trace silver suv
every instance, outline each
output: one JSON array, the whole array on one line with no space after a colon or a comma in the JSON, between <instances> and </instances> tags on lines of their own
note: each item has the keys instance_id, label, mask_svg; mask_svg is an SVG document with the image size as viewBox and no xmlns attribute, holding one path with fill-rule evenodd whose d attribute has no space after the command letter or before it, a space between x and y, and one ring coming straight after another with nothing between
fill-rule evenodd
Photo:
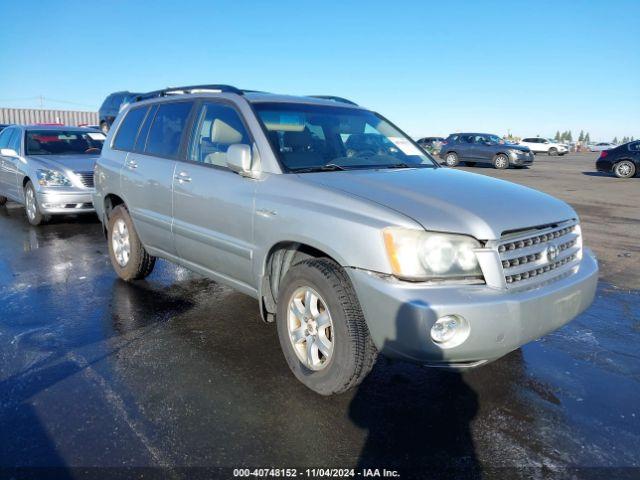
<instances>
[{"instance_id":1,"label":"silver suv","mask_svg":"<svg viewBox=\"0 0 640 480\"><path fill-rule=\"evenodd\" d=\"M112 264L120 278L130 281L148 276L159 256L255 297L265 322L275 322L282 350L294 375L313 391L326 395L345 391L361 382L373 365L377 353L434 366L461 368L483 365L567 323L591 304L597 284L598 262L583 245L577 213L565 203L543 193L511 183L440 166L411 139L382 116L339 97L293 97L238 90L228 86L199 86L154 92L139 97L118 115L96 166L94 205L105 227Z\"/></svg>"}]
</instances>

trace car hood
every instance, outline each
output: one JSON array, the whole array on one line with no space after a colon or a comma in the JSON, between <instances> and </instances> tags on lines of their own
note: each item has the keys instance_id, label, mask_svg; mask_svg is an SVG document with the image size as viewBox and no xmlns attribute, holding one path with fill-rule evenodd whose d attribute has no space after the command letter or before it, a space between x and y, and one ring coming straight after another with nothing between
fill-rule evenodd
<instances>
[{"instance_id":1,"label":"car hood","mask_svg":"<svg viewBox=\"0 0 640 480\"><path fill-rule=\"evenodd\" d=\"M49 168L59 170L66 170L82 172L87 171L93 171L96 162L100 155L77 154L79 155L34 155L28 156L28 160L35 166L38 168Z\"/></svg>"},{"instance_id":2,"label":"car hood","mask_svg":"<svg viewBox=\"0 0 640 480\"><path fill-rule=\"evenodd\" d=\"M428 230L466 234L482 240L499 239L504 232L552 223L578 217L575 212L567 203L541 192L509 182L481 175L445 168L418 168L414 169L347 171L308 173L298 175L304 180L366 199L401 213L411 218Z\"/></svg>"}]
</instances>

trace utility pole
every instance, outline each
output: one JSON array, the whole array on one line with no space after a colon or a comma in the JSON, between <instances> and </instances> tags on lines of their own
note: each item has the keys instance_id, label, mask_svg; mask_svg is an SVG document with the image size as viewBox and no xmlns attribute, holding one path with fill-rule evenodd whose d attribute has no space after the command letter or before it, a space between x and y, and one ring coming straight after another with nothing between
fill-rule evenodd
<instances>
[{"instance_id":1,"label":"utility pole","mask_svg":"<svg viewBox=\"0 0 640 480\"><path fill-rule=\"evenodd\" d=\"M38 97L40 101L40 109L43 109L44 97L42 95L38 95L40 96Z\"/></svg>"}]
</instances>

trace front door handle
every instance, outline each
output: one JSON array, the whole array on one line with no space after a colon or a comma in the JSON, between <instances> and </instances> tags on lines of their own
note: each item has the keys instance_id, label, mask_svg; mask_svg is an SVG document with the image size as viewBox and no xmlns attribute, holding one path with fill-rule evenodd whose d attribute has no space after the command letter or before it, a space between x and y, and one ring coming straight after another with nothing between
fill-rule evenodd
<instances>
[{"instance_id":1,"label":"front door handle","mask_svg":"<svg viewBox=\"0 0 640 480\"><path fill-rule=\"evenodd\" d=\"M180 183L190 183L192 180L190 176L189 176L187 172L182 171L173 177Z\"/></svg>"},{"instance_id":2,"label":"front door handle","mask_svg":"<svg viewBox=\"0 0 640 480\"><path fill-rule=\"evenodd\" d=\"M138 166L137 162L136 162L133 160L127 160L126 162L126 166L130 169L136 169Z\"/></svg>"}]
</instances>

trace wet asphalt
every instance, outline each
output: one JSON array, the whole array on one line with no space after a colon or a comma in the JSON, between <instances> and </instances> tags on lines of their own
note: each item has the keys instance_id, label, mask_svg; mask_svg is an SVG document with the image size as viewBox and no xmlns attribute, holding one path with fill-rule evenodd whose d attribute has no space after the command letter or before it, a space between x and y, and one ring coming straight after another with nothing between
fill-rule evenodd
<instances>
[{"instance_id":1,"label":"wet asphalt","mask_svg":"<svg viewBox=\"0 0 640 480\"><path fill-rule=\"evenodd\" d=\"M11 204L0 209L0 477L27 475L75 478L89 472L96 478L119 476L192 478L198 475L232 477L232 467L325 467L398 469L404 478L450 475L455 478L596 478L638 478L640 468L640 291L615 284L615 271L600 285L594 305L565 327L482 368L463 373L453 373L380 358L369 376L357 390L329 398L314 394L295 380L282 357L274 326L261 323L255 300L161 260L149 279L129 285L115 278L100 225L94 217L63 217L38 228L28 225L21 207ZM12 467L46 467L13 472ZM635 282L640 272L628 273ZM126 469L151 466L152 470Z\"/></svg>"}]
</instances>

